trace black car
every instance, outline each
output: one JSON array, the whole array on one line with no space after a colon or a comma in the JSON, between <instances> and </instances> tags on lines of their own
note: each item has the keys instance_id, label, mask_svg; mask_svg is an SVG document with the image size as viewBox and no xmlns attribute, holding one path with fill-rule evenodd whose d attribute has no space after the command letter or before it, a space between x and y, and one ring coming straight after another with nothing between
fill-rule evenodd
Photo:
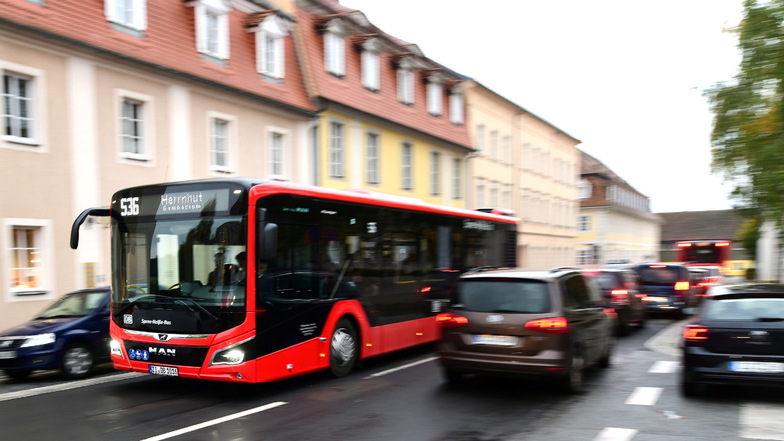
<instances>
[{"instance_id":1,"label":"black car","mask_svg":"<svg viewBox=\"0 0 784 441\"><path fill-rule=\"evenodd\" d=\"M646 308L641 299L642 295L638 291L635 273L628 269L618 267L614 268L600 268L583 270L585 274L592 277L598 284L607 303L614 308L618 316L618 334L627 335L633 324L641 328L645 325L646 315Z\"/></svg>"},{"instance_id":2,"label":"black car","mask_svg":"<svg viewBox=\"0 0 784 441\"><path fill-rule=\"evenodd\" d=\"M27 322L4 331L0 335L0 369L4 370L9 377L22 380L35 370L48 370L59 369L65 377L72 379L85 377L90 373L94 365L100 362L109 360L109 312L110 288L104 287L77 291L65 294L36 316Z\"/></svg>"},{"instance_id":3,"label":"black car","mask_svg":"<svg viewBox=\"0 0 784 441\"><path fill-rule=\"evenodd\" d=\"M698 313L683 331L682 392L688 396L704 393L709 385L724 384L771 386L784 386L784 285L774 284L745 284L720 286L711 289Z\"/></svg>"},{"instance_id":4,"label":"black car","mask_svg":"<svg viewBox=\"0 0 784 441\"><path fill-rule=\"evenodd\" d=\"M555 381L563 391L576 392L582 391L584 370L589 365L609 366L615 343L615 312L606 305L595 282L578 270L558 268L550 271L526 271L518 269L493 270L470 272L460 276L452 302L436 319L442 330L442 337L436 347L444 377L451 382L458 382L465 374L479 374L549 379Z\"/></svg>"}]
</instances>

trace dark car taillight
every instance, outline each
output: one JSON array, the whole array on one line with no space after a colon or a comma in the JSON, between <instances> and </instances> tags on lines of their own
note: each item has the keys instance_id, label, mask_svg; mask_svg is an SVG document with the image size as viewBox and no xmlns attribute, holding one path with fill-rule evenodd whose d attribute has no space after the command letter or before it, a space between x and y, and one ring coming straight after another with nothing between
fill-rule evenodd
<instances>
[{"instance_id":1,"label":"dark car taillight","mask_svg":"<svg viewBox=\"0 0 784 441\"><path fill-rule=\"evenodd\" d=\"M684 340L689 341L698 341L707 340L709 337L709 328L704 326L696 325L690 325L685 327L683 331L683 336Z\"/></svg>"},{"instance_id":2,"label":"dark car taillight","mask_svg":"<svg viewBox=\"0 0 784 441\"><path fill-rule=\"evenodd\" d=\"M616 303L620 303L624 304L628 303L628 291L625 289L616 289L611 291L611 302Z\"/></svg>"},{"instance_id":3,"label":"dark car taillight","mask_svg":"<svg viewBox=\"0 0 784 441\"><path fill-rule=\"evenodd\" d=\"M525 329L535 331L547 333L555 333L559 334L564 333L569 333L571 330L568 321L565 317L556 317L554 318L547 318L532 320L528 322L524 325Z\"/></svg>"},{"instance_id":4,"label":"dark car taillight","mask_svg":"<svg viewBox=\"0 0 784 441\"><path fill-rule=\"evenodd\" d=\"M458 327L467 325L469 322L467 318L459 315L448 313L441 313L436 316L436 322L439 326L444 327Z\"/></svg>"}]
</instances>

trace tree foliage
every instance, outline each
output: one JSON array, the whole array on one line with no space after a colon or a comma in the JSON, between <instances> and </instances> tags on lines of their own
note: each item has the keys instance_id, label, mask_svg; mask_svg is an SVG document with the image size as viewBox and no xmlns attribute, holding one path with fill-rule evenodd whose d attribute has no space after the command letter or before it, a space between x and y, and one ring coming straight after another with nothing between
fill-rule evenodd
<instances>
[{"instance_id":1,"label":"tree foliage","mask_svg":"<svg viewBox=\"0 0 784 441\"><path fill-rule=\"evenodd\" d=\"M707 92L715 118L712 135L713 168L733 184L733 199L752 216L779 220L784 211L784 0L744 0L744 18L734 31L738 36L738 44L742 57L739 72L734 81L717 85Z\"/></svg>"}]
</instances>

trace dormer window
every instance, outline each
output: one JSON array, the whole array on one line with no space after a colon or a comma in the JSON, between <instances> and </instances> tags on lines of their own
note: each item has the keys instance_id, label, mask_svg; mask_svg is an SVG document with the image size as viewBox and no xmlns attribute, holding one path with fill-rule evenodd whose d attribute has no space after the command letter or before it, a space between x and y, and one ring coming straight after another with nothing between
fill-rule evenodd
<instances>
[{"instance_id":1,"label":"dormer window","mask_svg":"<svg viewBox=\"0 0 784 441\"><path fill-rule=\"evenodd\" d=\"M285 39L289 34L287 23L276 14L270 14L259 25L251 30L256 32L256 57L257 71L265 78L273 80L282 80L285 76Z\"/></svg>"},{"instance_id":2,"label":"dormer window","mask_svg":"<svg viewBox=\"0 0 784 441\"><path fill-rule=\"evenodd\" d=\"M196 36L197 40L197 50L201 53L210 58L222 61L229 59L229 22L228 15L232 9L222 0L200 0L192 3L195 7Z\"/></svg>"},{"instance_id":3,"label":"dormer window","mask_svg":"<svg viewBox=\"0 0 784 441\"><path fill-rule=\"evenodd\" d=\"M345 74L345 45L346 47L345 37L346 33L340 20L336 19L331 21L326 25L324 35L324 57L325 67L328 72L336 76L343 77Z\"/></svg>"},{"instance_id":4,"label":"dormer window","mask_svg":"<svg viewBox=\"0 0 784 441\"><path fill-rule=\"evenodd\" d=\"M146 0L105 0L104 6L106 19L113 24L119 29L135 31L144 31L146 28Z\"/></svg>"},{"instance_id":5,"label":"dormer window","mask_svg":"<svg viewBox=\"0 0 784 441\"><path fill-rule=\"evenodd\" d=\"M414 103L414 66L410 59L405 58L398 64L397 73L398 98L402 103L410 105Z\"/></svg>"},{"instance_id":6,"label":"dormer window","mask_svg":"<svg viewBox=\"0 0 784 441\"><path fill-rule=\"evenodd\" d=\"M363 86L369 90L374 91L380 90L380 53L379 42L377 38L370 38L362 46L361 58L362 80Z\"/></svg>"},{"instance_id":7,"label":"dormer window","mask_svg":"<svg viewBox=\"0 0 784 441\"><path fill-rule=\"evenodd\" d=\"M459 84L450 89L449 102L449 107L450 121L454 124L459 125L464 123L464 117L465 109L463 91Z\"/></svg>"},{"instance_id":8,"label":"dormer window","mask_svg":"<svg viewBox=\"0 0 784 441\"><path fill-rule=\"evenodd\" d=\"M443 99L443 88L442 83L443 79L442 75L438 73L433 73L427 80L427 105L428 111L431 115L438 116L442 115Z\"/></svg>"}]
</instances>

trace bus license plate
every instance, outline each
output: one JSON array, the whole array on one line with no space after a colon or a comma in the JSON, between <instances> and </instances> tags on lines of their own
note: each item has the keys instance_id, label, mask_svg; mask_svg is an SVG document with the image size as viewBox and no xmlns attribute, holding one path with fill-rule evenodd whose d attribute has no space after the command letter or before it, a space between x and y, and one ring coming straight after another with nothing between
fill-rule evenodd
<instances>
[{"instance_id":1,"label":"bus license plate","mask_svg":"<svg viewBox=\"0 0 784 441\"><path fill-rule=\"evenodd\" d=\"M174 377L178 376L178 368L176 367L158 366L154 365L149 365L149 374L168 376L174 376Z\"/></svg>"}]
</instances>

